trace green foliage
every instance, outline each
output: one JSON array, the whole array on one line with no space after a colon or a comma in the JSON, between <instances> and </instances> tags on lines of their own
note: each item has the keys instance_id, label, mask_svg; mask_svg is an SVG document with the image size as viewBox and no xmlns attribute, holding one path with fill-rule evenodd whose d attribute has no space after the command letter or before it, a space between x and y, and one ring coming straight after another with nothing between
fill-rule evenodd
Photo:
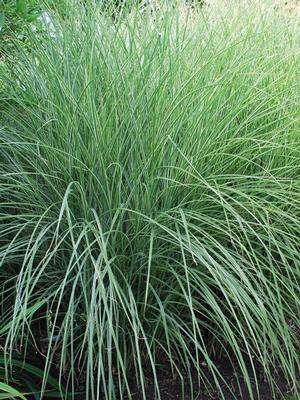
<instances>
[{"instance_id":1,"label":"green foliage","mask_svg":"<svg viewBox=\"0 0 300 400\"><path fill-rule=\"evenodd\" d=\"M13 46L12 39L13 35L17 35L18 39L22 41L26 40L27 32L30 28L29 24L37 19L40 14L40 9L38 0L0 0L0 58L3 54L13 50Z\"/></svg>"},{"instance_id":2,"label":"green foliage","mask_svg":"<svg viewBox=\"0 0 300 400\"><path fill-rule=\"evenodd\" d=\"M43 368L34 365L35 360L32 356L24 354L22 352L15 350L4 351L3 347L1 345L0 364L0 399L7 399L16 398L25 400L29 398L33 398L36 400L41 400L41 393L43 393L43 398L57 398L67 397L67 393L65 393L63 386L49 374L45 375ZM26 309L27 318L31 316L42 306L43 302ZM13 321L11 321L1 326L0 333L1 339L5 333L9 331L12 325ZM41 389L45 385L43 391Z\"/></svg>"},{"instance_id":3,"label":"green foliage","mask_svg":"<svg viewBox=\"0 0 300 400\"><path fill-rule=\"evenodd\" d=\"M1 30L4 26L5 20L5 16L4 12L1 12L0 15L0 28Z\"/></svg>"},{"instance_id":4,"label":"green foliage","mask_svg":"<svg viewBox=\"0 0 300 400\"><path fill-rule=\"evenodd\" d=\"M15 389L9 385L0 382L0 399L5 399L18 398L24 400L26 400L26 397L20 392Z\"/></svg>"},{"instance_id":5,"label":"green foliage","mask_svg":"<svg viewBox=\"0 0 300 400\"><path fill-rule=\"evenodd\" d=\"M4 1L6 0L1 0L0 6L0 10L2 14L5 18L6 24L3 23L2 29L6 28L6 31L12 31L19 32L19 31L24 23L35 20L38 17L40 9L38 0L12 0Z\"/></svg>"},{"instance_id":6,"label":"green foliage","mask_svg":"<svg viewBox=\"0 0 300 400\"><path fill-rule=\"evenodd\" d=\"M17 13L26 14L27 12L27 1L25 0L16 0L16 11Z\"/></svg>"},{"instance_id":7,"label":"green foliage","mask_svg":"<svg viewBox=\"0 0 300 400\"><path fill-rule=\"evenodd\" d=\"M44 389L43 398L53 397L60 398L65 395L63 394L62 389L58 381L57 381L50 375L47 376L45 380L45 375L43 369L23 361L21 357L15 355L12 357L0 357L0 399L18 398L26 400L27 396L34 397L35 400L41 400L41 389L44 379L47 385L47 389Z\"/></svg>"},{"instance_id":8,"label":"green foliage","mask_svg":"<svg viewBox=\"0 0 300 400\"><path fill-rule=\"evenodd\" d=\"M146 378L152 379L159 394L158 370L163 359L177 377L197 371L201 390L213 383L220 389L224 381L214 361L216 354L229 357L243 376L252 396L258 389L258 378L253 362L252 371L247 371L246 360L251 359L260 364L275 393L274 370L279 364L287 380L297 389L296 371L299 367L299 339L291 326L300 326L300 246L300 176L299 23L291 19L289 23L270 6L261 12L262 5L254 0L252 10L243 8L243 2L228 2L228 8L213 12L213 7L193 13L182 4L172 8L169 2L154 10L136 8L123 14L112 24L111 18L90 3L85 9L80 1L74 1L67 20L57 18L56 36L42 31L40 37L28 35L31 52L21 51L12 71L5 70L0 79L6 95L1 97L0 156L0 271L2 320L8 327L2 333L6 351L21 346L26 350L32 338L42 334L46 341L43 392L55 358L61 379L65 377L70 391L74 391L78 380L82 379L86 389L85 398L90 400L123 398L120 393L130 392L130 378L135 377L146 399ZM208 382L203 371L204 362L213 378Z\"/></svg>"}]
</instances>

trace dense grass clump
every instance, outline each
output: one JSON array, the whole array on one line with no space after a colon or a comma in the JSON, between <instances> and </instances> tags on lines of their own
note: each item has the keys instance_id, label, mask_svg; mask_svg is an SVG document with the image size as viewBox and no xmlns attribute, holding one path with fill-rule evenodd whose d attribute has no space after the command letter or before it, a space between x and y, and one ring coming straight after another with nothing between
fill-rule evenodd
<instances>
[{"instance_id":1,"label":"dense grass clump","mask_svg":"<svg viewBox=\"0 0 300 400\"><path fill-rule=\"evenodd\" d=\"M134 8L113 19L96 6L73 1L67 19L54 19L55 32L30 35L30 51L20 50L14 64L1 74L0 187L1 324L7 363L14 348L25 354L42 339L45 344L45 381L52 366L56 364L61 381L74 393L79 379L85 382L85 399L115 399L130 391L131 377L135 378L145 398L146 378L154 381L159 396L158 373L161 363L170 367L175 376L191 375L193 370L198 371L200 388L209 385L203 374L203 363L210 371L215 385L222 386L222 379L215 362L216 355L228 356L243 375L253 396L257 390L256 362L263 367L266 378L275 390L274 369L279 365L290 385L296 389L296 375L299 364L298 339L292 327L299 326L300 234L300 75L300 27L271 4L263 8L259 2L226 2L226 7L208 6L198 10L170 1L155 8ZM246 368L249 358L253 371Z\"/></svg>"}]
</instances>

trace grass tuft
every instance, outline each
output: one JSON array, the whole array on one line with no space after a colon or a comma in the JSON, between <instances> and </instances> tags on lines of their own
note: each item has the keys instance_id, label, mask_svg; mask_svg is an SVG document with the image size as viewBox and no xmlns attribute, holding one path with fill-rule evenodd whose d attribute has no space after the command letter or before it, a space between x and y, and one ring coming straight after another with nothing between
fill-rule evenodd
<instances>
[{"instance_id":1,"label":"grass tuft","mask_svg":"<svg viewBox=\"0 0 300 400\"><path fill-rule=\"evenodd\" d=\"M147 379L154 382L158 398L160 363L167 364L177 378L198 374L200 389L215 385L222 392L224 381L215 361L219 354L229 358L237 372L242 374L252 397L258 392L257 363L262 367L266 378L275 391L274 371L279 365L290 385L296 389L299 363L298 338L292 326L299 326L300 231L299 72L299 25L270 5L264 9L255 0L250 10L243 2L233 3L219 13L212 12L214 7L194 8L168 1L155 8L127 7L117 19L95 5L73 0L66 18L53 17L51 32L29 35L30 51L20 49L11 69L4 68L0 84L0 242L1 322L6 351L12 355L13 348L41 348L41 337L45 347L44 391L49 371L56 366L61 384L74 393L81 378L85 383L85 399L115 399L130 392L134 376L145 399ZM206 379L203 364L210 370L211 382Z\"/></svg>"}]
</instances>

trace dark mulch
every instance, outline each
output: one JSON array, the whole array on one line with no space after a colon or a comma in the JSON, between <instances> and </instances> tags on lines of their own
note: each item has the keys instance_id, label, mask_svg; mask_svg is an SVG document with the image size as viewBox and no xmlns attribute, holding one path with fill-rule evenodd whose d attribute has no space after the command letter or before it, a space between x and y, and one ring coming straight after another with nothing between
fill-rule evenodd
<instances>
[{"instance_id":1,"label":"dark mulch","mask_svg":"<svg viewBox=\"0 0 300 400\"><path fill-rule=\"evenodd\" d=\"M202 383L200 387L199 386L197 370L193 371L190 377L186 376L182 379L173 376L166 362L162 362L158 376L158 382L160 390L160 400L222 400L220 392L213 383L213 378L205 362L201 363L202 377L205 377L206 385ZM244 361L249 372L249 376L255 400L274 400L287 399L296 400L293 396L293 389L287 381L279 367L273 370L273 378L276 385L276 392L274 393L267 381L260 364L254 360L249 359ZM237 363L231 363L229 358L222 357L213 361L224 381L221 385L221 389L225 400L253 400L250 395L245 381ZM147 400L157 400L154 382L150 372L145 369L145 392ZM143 400L143 394L141 389L137 386L134 374L132 374L130 383L132 400ZM80 394L76 396L76 400L90 400L85 398L85 381L84 374L79 378L80 383L77 389ZM129 400L129 396L125 394L119 396L118 400ZM258 394L256 391L255 381L258 383ZM256 380L253 371L252 363L254 365ZM52 376L56 375L55 370L52 370ZM298 382L300 383L300 372L299 370ZM102 396L98 400L104 400L104 394ZM40 367L43 367L42 361ZM35 396L31 399L35 400Z\"/></svg>"},{"instance_id":2,"label":"dark mulch","mask_svg":"<svg viewBox=\"0 0 300 400\"><path fill-rule=\"evenodd\" d=\"M162 400L218 400L222 399L220 392L212 386L209 389L203 385L199 389L198 380L198 376L195 372L192 377L193 383L193 391L191 388L190 380L185 378L185 392L183 392L181 380L172 378L171 374L164 370L159 378L160 394ZM224 358L215 363L225 382L221 386L224 397L227 400L241 399L246 400L251 400L247 386L243 378L237 367L233 367L229 361ZM259 393L254 393L255 400L278 400L283 398L287 399L292 397L293 393L292 389L279 369L275 371L273 377L276 383L277 387L276 393L272 393L271 387L267 382L260 366L255 364L255 372L257 377ZM149 381L146 387L146 394L147 400L156 400L155 391L153 382ZM133 390L133 400L143 400L142 391L136 387ZM203 367L203 373L206 377L208 382L213 382L211 375L205 365ZM255 382L254 375L249 372L250 377L252 384L250 384L255 392ZM249 371L251 370L250 366L250 362L248 362Z\"/></svg>"}]
</instances>

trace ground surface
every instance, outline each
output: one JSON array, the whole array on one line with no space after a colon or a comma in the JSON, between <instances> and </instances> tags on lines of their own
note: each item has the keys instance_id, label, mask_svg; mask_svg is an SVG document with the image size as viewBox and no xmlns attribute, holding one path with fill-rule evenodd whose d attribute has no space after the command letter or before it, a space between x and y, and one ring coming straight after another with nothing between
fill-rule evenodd
<instances>
[{"instance_id":1,"label":"ground surface","mask_svg":"<svg viewBox=\"0 0 300 400\"><path fill-rule=\"evenodd\" d=\"M172 379L171 375L166 372L161 374L159 381L161 389L161 400L218 400L222 398L219 392L213 389L209 391L204 388L200 392L197 388L197 377L196 372L193 377L194 388L194 398L191 394L190 389L183 393L180 380ZM224 378L225 382L222 388L225 400L231 400L235 399L242 400L250 400L250 398L247 386L243 379L234 369L226 359L222 359L215 363ZM263 375L259 366L257 366L256 371L260 395L255 394L255 399L260 400L278 400L284 398L290 398L293 393L292 389L279 371L274 371L274 378L278 387L278 393L273 394ZM146 389L147 400L155 400L155 393L154 386L151 382ZM143 400L142 392L137 389L135 389L133 399L136 400ZM212 381L211 376L203 365L203 370L209 381ZM255 380L252 373L251 379L252 387L255 387ZM187 380L186 389L190 386ZM226 385L230 385L230 390Z\"/></svg>"}]
</instances>

